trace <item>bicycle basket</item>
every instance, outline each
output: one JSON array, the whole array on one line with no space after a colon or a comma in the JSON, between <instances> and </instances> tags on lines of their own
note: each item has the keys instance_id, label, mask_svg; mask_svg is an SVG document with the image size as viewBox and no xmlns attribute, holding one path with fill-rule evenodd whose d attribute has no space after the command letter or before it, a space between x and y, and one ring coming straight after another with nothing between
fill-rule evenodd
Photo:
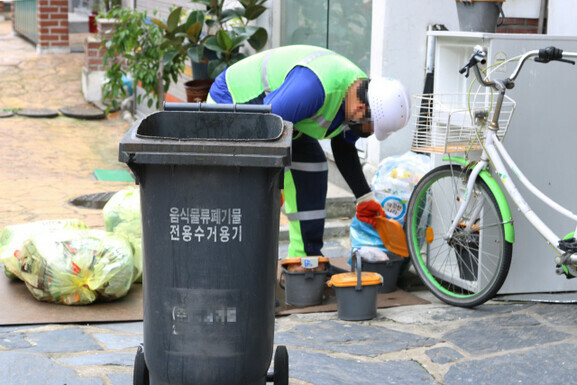
<instances>
[{"instance_id":1,"label":"bicycle basket","mask_svg":"<svg viewBox=\"0 0 577 385\"><path fill-rule=\"evenodd\" d=\"M479 94L462 94L425 94L416 96L417 101L414 105L414 115L417 119L412 141L412 150L417 152L434 153L453 153L481 149L479 138L483 140L489 124L492 120L497 98L496 94L485 93ZM499 117L497 136L502 141L505 135L515 108L515 102L510 98L505 96Z\"/></svg>"}]
</instances>

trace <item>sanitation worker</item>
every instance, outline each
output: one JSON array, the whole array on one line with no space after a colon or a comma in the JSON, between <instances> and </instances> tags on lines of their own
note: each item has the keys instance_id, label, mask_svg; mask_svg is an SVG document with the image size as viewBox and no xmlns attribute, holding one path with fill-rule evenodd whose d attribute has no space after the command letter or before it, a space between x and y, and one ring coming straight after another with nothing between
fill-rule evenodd
<instances>
[{"instance_id":1,"label":"sanitation worker","mask_svg":"<svg viewBox=\"0 0 577 385\"><path fill-rule=\"evenodd\" d=\"M356 198L356 215L359 220L375 225L374 216L385 215L380 203L376 201L364 176L355 143L361 137L365 138L373 134L381 141L404 126L409 118L409 99L406 89L399 81L388 78L377 78L369 80L366 74L348 59L332 51L315 46L295 45L268 50L248 57L231 66L217 77L210 90L208 98L209 103L271 104L272 112L293 123L292 164L285 172L284 179L285 212L289 220L290 243L287 257L322 256L328 174L327 159L319 143L319 139L329 139L336 165Z\"/></svg>"}]
</instances>

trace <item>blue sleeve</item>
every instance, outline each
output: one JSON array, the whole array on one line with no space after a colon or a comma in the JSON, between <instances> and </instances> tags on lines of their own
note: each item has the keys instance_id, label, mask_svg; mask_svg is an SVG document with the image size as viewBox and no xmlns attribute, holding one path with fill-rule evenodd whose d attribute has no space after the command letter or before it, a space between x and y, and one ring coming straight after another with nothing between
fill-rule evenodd
<instances>
[{"instance_id":1,"label":"blue sleeve","mask_svg":"<svg viewBox=\"0 0 577 385\"><path fill-rule=\"evenodd\" d=\"M215 80L210 89L210 96L216 103L229 104L233 103L232 97L228 89L226 82L226 69L222 73L217 76Z\"/></svg>"},{"instance_id":2,"label":"blue sleeve","mask_svg":"<svg viewBox=\"0 0 577 385\"><path fill-rule=\"evenodd\" d=\"M263 104L271 105L272 113L279 115L285 120L295 123L312 116L323 106L325 97L324 89L319 79L313 71L305 67L298 66L291 70L280 87L272 92L264 98Z\"/></svg>"}]
</instances>

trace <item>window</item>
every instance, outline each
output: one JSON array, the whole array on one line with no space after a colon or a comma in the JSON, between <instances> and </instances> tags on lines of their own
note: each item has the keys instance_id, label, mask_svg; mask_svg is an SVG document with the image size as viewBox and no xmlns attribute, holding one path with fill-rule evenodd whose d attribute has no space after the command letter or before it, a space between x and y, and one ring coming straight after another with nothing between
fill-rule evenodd
<instances>
[{"instance_id":1,"label":"window","mask_svg":"<svg viewBox=\"0 0 577 385\"><path fill-rule=\"evenodd\" d=\"M309 44L328 48L350 59L368 74L370 60L372 0L282 0L281 45L296 44Z\"/></svg>"}]
</instances>

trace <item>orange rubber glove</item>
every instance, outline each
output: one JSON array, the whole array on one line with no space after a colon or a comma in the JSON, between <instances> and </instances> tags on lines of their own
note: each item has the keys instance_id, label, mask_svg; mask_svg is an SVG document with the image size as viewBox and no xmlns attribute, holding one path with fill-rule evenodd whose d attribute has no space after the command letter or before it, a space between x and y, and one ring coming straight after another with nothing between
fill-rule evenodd
<instances>
[{"instance_id":1,"label":"orange rubber glove","mask_svg":"<svg viewBox=\"0 0 577 385\"><path fill-rule=\"evenodd\" d=\"M357 200L356 211L356 215L359 220L368 223L372 225L373 229L376 229L376 222L374 218L377 216L381 216L386 217L385 213L380 203L375 199L374 194L371 192L364 195Z\"/></svg>"}]
</instances>

